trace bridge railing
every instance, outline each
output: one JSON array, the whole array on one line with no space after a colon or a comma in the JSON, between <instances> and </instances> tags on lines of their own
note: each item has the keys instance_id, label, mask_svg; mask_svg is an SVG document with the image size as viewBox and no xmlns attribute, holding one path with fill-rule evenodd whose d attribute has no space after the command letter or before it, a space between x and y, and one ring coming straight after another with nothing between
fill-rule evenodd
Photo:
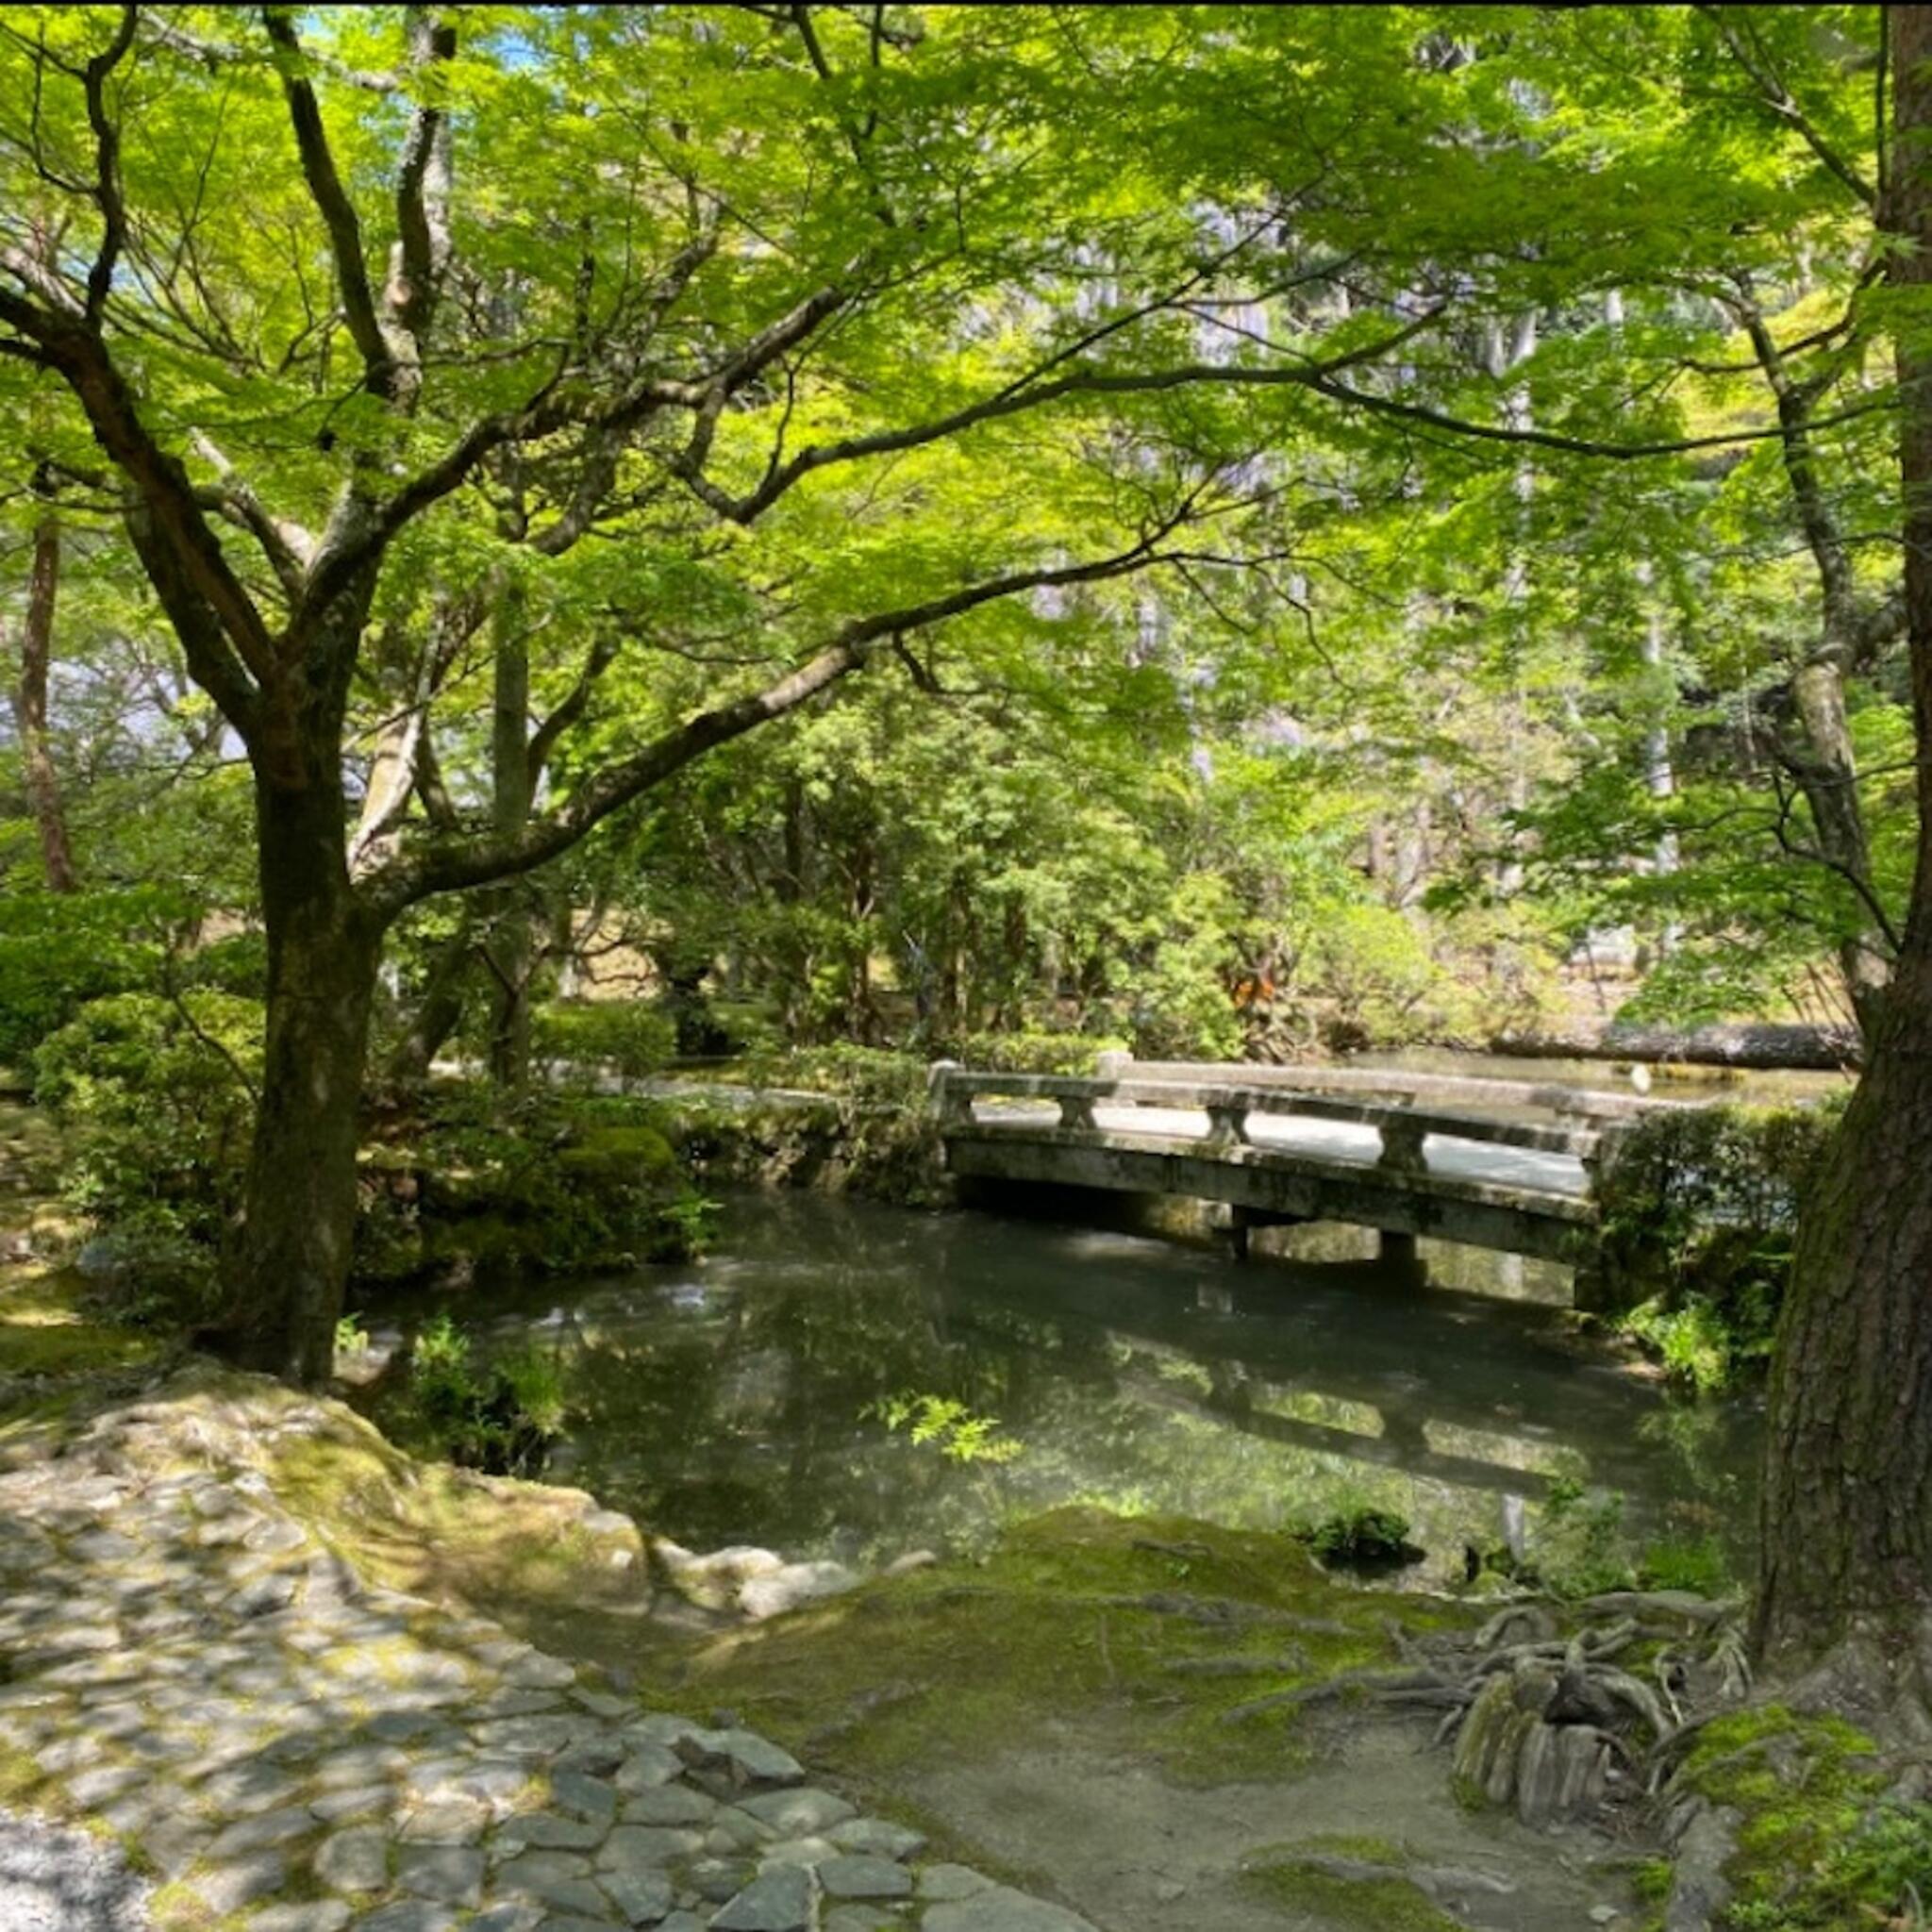
<instances>
[{"instance_id":1,"label":"bridge railing","mask_svg":"<svg viewBox=\"0 0 1932 1932\"><path fill-rule=\"evenodd\" d=\"M1424 1101L1451 1109L1472 1108L1546 1112L1562 1119L1594 1122L1626 1122L1653 1112L1691 1110L1707 1103L1650 1096L1640 1092L1583 1088L1560 1082L1516 1079L1469 1074L1438 1074L1389 1068L1300 1064L1279 1065L1139 1060L1123 1052L1101 1055L1098 1072L1102 1077L1180 1084L1237 1080L1243 1085L1274 1088L1297 1092L1350 1094L1397 1105Z\"/></svg>"},{"instance_id":2,"label":"bridge railing","mask_svg":"<svg viewBox=\"0 0 1932 1932\"><path fill-rule=\"evenodd\" d=\"M1594 1167L1605 1142L1605 1131L1591 1125L1538 1123L1414 1105L1412 1097L1381 1102L1243 1080L1118 1077L1097 1078L982 1072L941 1063L932 1070L930 1091L942 1131L975 1126L1026 1130L1033 1122L980 1122L974 1108L977 1100L1051 1103L1059 1109L1054 1130L1066 1133L1133 1132L1133 1127L1102 1129L1094 1117L1097 1106L1205 1112L1209 1126L1206 1137L1190 1137L1190 1144L1239 1157L1239 1150L1258 1147L1249 1129L1254 1116L1303 1118L1372 1127L1380 1141L1379 1169L1419 1175L1426 1171L1424 1143L1429 1136L1575 1158L1589 1171Z\"/></svg>"}]
</instances>

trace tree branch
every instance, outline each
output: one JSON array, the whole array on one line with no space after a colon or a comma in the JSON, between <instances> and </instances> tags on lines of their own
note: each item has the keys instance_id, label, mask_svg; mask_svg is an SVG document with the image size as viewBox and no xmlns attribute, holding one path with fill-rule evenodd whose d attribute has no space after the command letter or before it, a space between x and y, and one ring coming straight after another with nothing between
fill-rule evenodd
<instances>
[{"instance_id":1,"label":"tree branch","mask_svg":"<svg viewBox=\"0 0 1932 1932\"><path fill-rule=\"evenodd\" d=\"M365 889L378 909L392 912L437 893L464 890L527 871L573 846L604 819L709 750L800 707L865 665L879 644L1002 598L1038 589L1097 582L1161 563L1160 541L1189 513L1192 503L1124 552L1090 563L1008 573L916 605L852 621L809 660L763 689L700 712L625 758L589 778L561 807L529 823L514 841L470 840L434 844L373 874Z\"/></svg>"},{"instance_id":2,"label":"tree branch","mask_svg":"<svg viewBox=\"0 0 1932 1932\"><path fill-rule=\"evenodd\" d=\"M127 52L133 40L138 18L137 7L124 6L120 25L108 47L87 62L82 75L89 123L96 143L96 179L94 194L103 221L103 239L88 276L85 313L90 325L97 328L111 285L115 264L125 241L126 214L120 175L118 127L107 112L105 94L107 81Z\"/></svg>"},{"instance_id":3,"label":"tree branch","mask_svg":"<svg viewBox=\"0 0 1932 1932\"><path fill-rule=\"evenodd\" d=\"M1869 208L1876 208L1878 192L1825 139L1765 59L1760 45L1754 52L1747 51L1740 35L1734 32L1723 6L1700 5L1697 10L1715 26L1732 58L1753 83L1761 103L1786 125L1800 136L1821 163ZM1755 28L1743 29L1756 45Z\"/></svg>"},{"instance_id":4,"label":"tree branch","mask_svg":"<svg viewBox=\"0 0 1932 1932\"><path fill-rule=\"evenodd\" d=\"M387 400L392 400L396 379L393 358L375 308L363 253L359 222L337 170L315 92L303 72L307 60L288 8L264 6L260 18L275 48L304 176L329 237L345 323L365 367L364 388Z\"/></svg>"}]
</instances>

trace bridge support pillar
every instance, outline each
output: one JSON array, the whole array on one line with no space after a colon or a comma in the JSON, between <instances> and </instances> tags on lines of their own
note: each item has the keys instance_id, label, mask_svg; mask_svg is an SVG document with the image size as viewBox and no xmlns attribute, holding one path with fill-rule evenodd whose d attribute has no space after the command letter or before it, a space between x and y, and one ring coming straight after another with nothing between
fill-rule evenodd
<instances>
[{"instance_id":1,"label":"bridge support pillar","mask_svg":"<svg viewBox=\"0 0 1932 1932\"><path fill-rule=\"evenodd\" d=\"M1378 1258L1386 1266L1411 1275L1421 1275L1423 1268L1418 1250L1418 1239L1413 1233L1386 1229L1378 1230Z\"/></svg>"}]
</instances>

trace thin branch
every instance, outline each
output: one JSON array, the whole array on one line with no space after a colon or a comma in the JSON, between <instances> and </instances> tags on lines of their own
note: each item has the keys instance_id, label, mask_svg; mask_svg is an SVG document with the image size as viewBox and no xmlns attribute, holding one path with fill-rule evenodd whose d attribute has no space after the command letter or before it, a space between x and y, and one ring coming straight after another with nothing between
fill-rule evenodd
<instances>
[{"instance_id":1,"label":"thin branch","mask_svg":"<svg viewBox=\"0 0 1932 1932\"><path fill-rule=\"evenodd\" d=\"M103 239L88 276L85 310L89 325L97 327L111 286L115 264L125 240L126 213L120 175L118 126L106 111L106 83L132 45L138 16L137 7L124 6L120 25L108 47L87 62L82 75L89 121L96 143L96 177L94 194L103 220Z\"/></svg>"},{"instance_id":2,"label":"thin branch","mask_svg":"<svg viewBox=\"0 0 1932 1932\"><path fill-rule=\"evenodd\" d=\"M376 907L392 911L437 893L464 890L529 870L575 844L606 817L710 750L799 707L866 665L878 644L1003 598L1038 589L1097 582L1161 563L1160 541L1191 511L1191 499L1167 524L1119 554L1084 564L1008 573L906 608L852 621L809 660L767 687L703 711L591 778L558 809L530 822L513 841L475 840L432 846L373 875L365 889Z\"/></svg>"},{"instance_id":3,"label":"thin branch","mask_svg":"<svg viewBox=\"0 0 1932 1932\"><path fill-rule=\"evenodd\" d=\"M366 387L373 394L391 398L396 375L393 359L376 310L364 258L359 222L337 170L315 92L305 73L306 59L289 8L264 6L260 17L274 45L305 179L328 232L344 320L363 362Z\"/></svg>"}]
</instances>

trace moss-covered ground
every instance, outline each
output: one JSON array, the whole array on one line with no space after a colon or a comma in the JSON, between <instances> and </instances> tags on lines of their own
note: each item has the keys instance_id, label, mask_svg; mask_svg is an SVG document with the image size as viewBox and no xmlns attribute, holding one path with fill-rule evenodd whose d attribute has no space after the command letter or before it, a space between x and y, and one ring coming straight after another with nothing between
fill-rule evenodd
<instances>
[{"instance_id":1,"label":"moss-covered ground","mask_svg":"<svg viewBox=\"0 0 1932 1932\"><path fill-rule=\"evenodd\" d=\"M939 1735L957 1757L993 1755L1049 1722L1101 1741L1111 1736L1158 1759L1170 1778L1215 1781L1274 1774L1307 1759L1314 1717L1287 1704L1242 1718L1236 1707L1392 1657L1390 1621L1416 1633L1466 1618L1460 1605L1354 1591L1326 1575L1291 1538L1066 1507L1015 1527L983 1564L940 1567L885 1580L775 1623L734 1628L666 1664L663 1699L730 1706L759 1728L857 1776L885 1778L928 1753Z\"/></svg>"},{"instance_id":2,"label":"moss-covered ground","mask_svg":"<svg viewBox=\"0 0 1932 1932\"><path fill-rule=\"evenodd\" d=\"M152 1365L170 1354L170 1343L157 1333L118 1324L92 1307L86 1281L71 1271L55 1268L44 1257L75 1231L57 1196L58 1148L54 1129L45 1115L13 1101L0 1100L0 1428L8 1418L60 1399L60 1385L75 1378Z\"/></svg>"},{"instance_id":3,"label":"moss-covered ground","mask_svg":"<svg viewBox=\"0 0 1932 1932\"><path fill-rule=\"evenodd\" d=\"M1739 1813L1736 1852L1725 1871L1737 1892L1725 1917L1726 1932L1844 1932L1859 1925L1915 1932L1932 1901L1932 1806L1888 1794L1894 1779L1873 1739L1841 1718L1801 1714L1767 1702L1721 1719L1706 1728L1683 1767L1676 1788Z\"/></svg>"}]
</instances>

